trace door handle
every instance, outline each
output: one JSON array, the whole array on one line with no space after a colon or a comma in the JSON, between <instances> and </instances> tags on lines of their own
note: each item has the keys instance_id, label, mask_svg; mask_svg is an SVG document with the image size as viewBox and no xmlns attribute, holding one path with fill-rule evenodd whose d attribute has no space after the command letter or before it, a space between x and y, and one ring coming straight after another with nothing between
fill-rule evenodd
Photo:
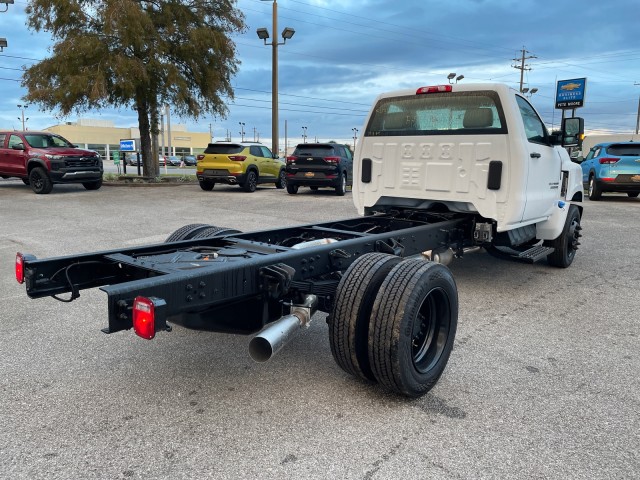
<instances>
[{"instance_id":1,"label":"door handle","mask_svg":"<svg viewBox=\"0 0 640 480\"><path fill-rule=\"evenodd\" d=\"M534 152L530 154L530 157L533 158L540 158L541 156L541 154L536 152Z\"/></svg>"}]
</instances>

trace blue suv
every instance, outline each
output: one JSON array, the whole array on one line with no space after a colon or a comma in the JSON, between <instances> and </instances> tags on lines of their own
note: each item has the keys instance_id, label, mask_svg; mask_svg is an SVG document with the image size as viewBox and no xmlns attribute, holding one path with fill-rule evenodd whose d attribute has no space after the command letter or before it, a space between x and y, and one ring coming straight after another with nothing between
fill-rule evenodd
<instances>
[{"instance_id":1,"label":"blue suv","mask_svg":"<svg viewBox=\"0 0 640 480\"><path fill-rule=\"evenodd\" d=\"M581 163L584 187L588 189L589 200L599 200L604 192L625 192L631 198L639 197L640 189L640 142L626 142L624 143L600 143L591 148L588 154Z\"/></svg>"}]
</instances>

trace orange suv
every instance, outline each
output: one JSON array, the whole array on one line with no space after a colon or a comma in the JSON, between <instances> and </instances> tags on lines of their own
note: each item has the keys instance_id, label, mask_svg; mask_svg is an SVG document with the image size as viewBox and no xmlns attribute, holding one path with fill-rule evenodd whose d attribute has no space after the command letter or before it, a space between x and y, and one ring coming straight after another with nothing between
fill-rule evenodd
<instances>
[{"instance_id":1,"label":"orange suv","mask_svg":"<svg viewBox=\"0 0 640 480\"><path fill-rule=\"evenodd\" d=\"M254 192L258 184L269 183L274 183L277 189L284 189L286 185L285 165L283 161L274 156L268 148L260 143L250 142L218 142L210 143L203 153L197 156L197 163L196 174L201 188L206 191L211 191L217 182L233 185L238 185L247 192Z\"/></svg>"}]
</instances>

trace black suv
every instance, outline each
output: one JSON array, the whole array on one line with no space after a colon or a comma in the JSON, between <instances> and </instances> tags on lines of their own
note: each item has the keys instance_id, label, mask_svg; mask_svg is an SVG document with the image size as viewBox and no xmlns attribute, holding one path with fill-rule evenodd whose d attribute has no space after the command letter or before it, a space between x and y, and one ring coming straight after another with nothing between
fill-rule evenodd
<instances>
[{"instance_id":1,"label":"black suv","mask_svg":"<svg viewBox=\"0 0 640 480\"><path fill-rule=\"evenodd\" d=\"M297 194L299 186L307 186L316 191L320 187L334 187L336 195L344 196L347 185L352 185L352 177L353 159L351 151L346 145L334 143L305 143L298 145L291 156L286 158L287 190L289 194Z\"/></svg>"}]
</instances>

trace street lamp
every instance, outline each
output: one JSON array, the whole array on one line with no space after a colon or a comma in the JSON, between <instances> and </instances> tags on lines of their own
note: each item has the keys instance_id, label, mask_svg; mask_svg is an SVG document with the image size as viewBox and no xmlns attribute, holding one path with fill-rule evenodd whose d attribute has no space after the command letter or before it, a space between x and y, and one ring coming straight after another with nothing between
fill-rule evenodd
<instances>
[{"instance_id":1,"label":"street lamp","mask_svg":"<svg viewBox=\"0 0 640 480\"><path fill-rule=\"evenodd\" d=\"M4 48L8 46L7 39L3 37L1 38L0 39L0 52L2 52Z\"/></svg>"},{"instance_id":2,"label":"street lamp","mask_svg":"<svg viewBox=\"0 0 640 480\"><path fill-rule=\"evenodd\" d=\"M352 130L354 134L353 135L354 146L354 150L355 152L357 136L358 132L358 129L354 127Z\"/></svg>"},{"instance_id":3,"label":"street lamp","mask_svg":"<svg viewBox=\"0 0 640 480\"><path fill-rule=\"evenodd\" d=\"M307 128L306 126L302 126L303 133L302 138L303 136L303 143L306 143L307 133Z\"/></svg>"},{"instance_id":4,"label":"street lamp","mask_svg":"<svg viewBox=\"0 0 640 480\"><path fill-rule=\"evenodd\" d=\"M255 30L259 39L264 41L264 45L272 45L272 151L279 156L279 147L278 90L278 46L285 44L287 40L291 39L295 33L295 29L288 27L284 28L281 34L284 41L280 43L275 39L268 43L269 36L269 32L267 28L262 27ZM275 35L278 29L277 24L277 0L260 0L263 1L273 1L273 31Z\"/></svg>"},{"instance_id":5,"label":"street lamp","mask_svg":"<svg viewBox=\"0 0 640 480\"><path fill-rule=\"evenodd\" d=\"M460 75L456 77L456 83L459 83L457 82L465 78L464 75Z\"/></svg>"},{"instance_id":6,"label":"street lamp","mask_svg":"<svg viewBox=\"0 0 640 480\"><path fill-rule=\"evenodd\" d=\"M26 118L25 120L24 110L30 106L26 104L24 105L18 104L17 107L21 109L21 117L18 117L18 120L21 120L22 124L22 131L25 131L25 122L29 120L29 118Z\"/></svg>"},{"instance_id":7,"label":"street lamp","mask_svg":"<svg viewBox=\"0 0 640 480\"><path fill-rule=\"evenodd\" d=\"M0 13L3 13L7 11L8 9L8 5L10 4L14 4L14 0L1 0L0 3L1 4L5 4L5 9L0 11ZM3 45L6 46L6 45L7 44Z\"/></svg>"},{"instance_id":8,"label":"street lamp","mask_svg":"<svg viewBox=\"0 0 640 480\"><path fill-rule=\"evenodd\" d=\"M239 133L241 134L241 142L244 142L244 137L245 133L244 129L245 123L243 122L239 122L240 127L241 129Z\"/></svg>"},{"instance_id":9,"label":"street lamp","mask_svg":"<svg viewBox=\"0 0 640 480\"><path fill-rule=\"evenodd\" d=\"M447 77L447 80L448 78L450 84L454 82L451 81L456 77L456 73L449 73Z\"/></svg>"}]
</instances>

